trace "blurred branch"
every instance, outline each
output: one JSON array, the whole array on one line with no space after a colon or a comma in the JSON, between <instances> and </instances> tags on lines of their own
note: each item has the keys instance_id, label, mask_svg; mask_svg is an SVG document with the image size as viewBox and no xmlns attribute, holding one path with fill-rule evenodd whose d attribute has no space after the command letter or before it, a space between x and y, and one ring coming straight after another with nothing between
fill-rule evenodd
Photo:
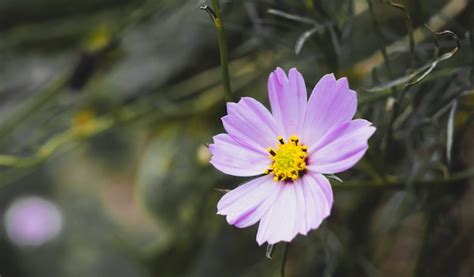
<instances>
[{"instance_id":1,"label":"blurred branch","mask_svg":"<svg viewBox=\"0 0 474 277\"><path fill-rule=\"evenodd\" d=\"M414 80L410 80L410 82L406 84L406 87L412 86L420 82L436 67L439 62L446 60L450 58L459 50L460 46L459 38L458 38L456 34L451 31L447 30L440 32L433 33L432 31L435 41L435 50L434 61L430 63L428 69L424 72L417 78ZM448 35L453 39L455 40L457 46L452 50L449 52L444 54L439 57L438 58L439 52L439 44L436 36L438 36L439 35Z\"/></svg>"},{"instance_id":2,"label":"blurred branch","mask_svg":"<svg viewBox=\"0 0 474 277\"><path fill-rule=\"evenodd\" d=\"M300 16L295 14L291 14L280 10L274 9L268 9L267 13L272 14L278 16L279 16L286 19L295 21L299 22L316 26L319 25L316 21L310 18Z\"/></svg>"},{"instance_id":3,"label":"blurred branch","mask_svg":"<svg viewBox=\"0 0 474 277\"><path fill-rule=\"evenodd\" d=\"M111 10L89 15L88 20L84 20L84 16L71 16L54 20L50 20L43 22L36 22L31 24L16 26L8 30L4 33L0 42L0 49L5 49L37 43L42 41L55 40L67 38L74 38L84 36L94 26L104 21L104 19L109 18L119 11Z\"/></svg>"},{"instance_id":4,"label":"blurred branch","mask_svg":"<svg viewBox=\"0 0 474 277\"><path fill-rule=\"evenodd\" d=\"M433 60L429 62L407 75L395 79L368 89L361 89L367 92L373 93L372 95L363 97L358 103L365 103L381 99L382 98L387 97L392 93L388 89L405 84L402 92L397 99L398 103L401 101L408 88L426 79L439 63L450 58L458 51L460 44L458 37L452 31L444 31L442 32L438 32L433 34L435 38L435 48ZM436 37L438 35L448 35L456 41L457 46L450 51L438 57L439 51L439 44ZM443 72L445 73L452 74L454 70L448 69ZM441 77L444 73L440 72Z\"/></svg>"},{"instance_id":5,"label":"blurred branch","mask_svg":"<svg viewBox=\"0 0 474 277\"><path fill-rule=\"evenodd\" d=\"M68 143L75 141L79 139L83 139L97 134L112 126L112 121L108 119L101 119L101 120L94 122L92 126L88 127L91 131L84 132L73 127L74 128L69 129L64 132L50 138L44 145L39 148L35 154L30 157L22 157L11 155L0 155L0 166L17 167L21 168L26 167L30 167L45 161L50 157L62 146Z\"/></svg>"},{"instance_id":6,"label":"blurred branch","mask_svg":"<svg viewBox=\"0 0 474 277\"><path fill-rule=\"evenodd\" d=\"M386 137L385 144L384 154L387 154L390 149L391 149L393 132L395 128L395 124L394 124L399 116L403 103L402 103L409 88L417 84L423 80L436 67L438 63L442 61L450 58L456 53L460 46L459 40L455 33L450 31L446 31L434 33L427 27L433 35L435 41L434 60L428 67L425 72L421 71L417 72L417 74L412 74L412 78L407 82L395 100L390 118L390 120ZM457 46L451 51L439 57L439 44L436 35L450 35L456 42ZM421 74L420 77L416 75Z\"/></svg>"},{"instance_id":7,"label":"blurred branch","mask_svg":"<svg viewBox=\"0 0 474 277\"><path fill-rule=\"evenodd\" d=\"M119 110L93 119L92 125L81 129L73 127L51 138L30 157L23 157L11 155L0 155L0 166L11 167L13 171L0 172L0 178L2 186L13 181L29 172L35 167L46 161L63 146L91 138L109 129L122 124L129 124L144 120L147 124L184 118L207 111L223 99L222 91L223 87L213 78L207 78L214 75L218 68L214 68L203 72L191 78L169 88L162 88L171 99L165 99L160 93L160 100L158 106L148 99L130 105L126 105ZM271 65L263 54L261 58L253 59L244 58L229 63L235 70L234 78L237 92L262 77L261 72L266 72ZM178 100L182 100L178 103L172 101ZM187 100L190 96L194 97Z\"/></svg>"},{"instance_id":8,"label":"blurred branch","mask_svg":"<svg viewBox=\"0 0 474 277\"><path fill-rule=\"evenodd\" d=\"M156 1L147 0L138 5L136 4L113 5L114 7L101 11L88 14L87 20L84 20L84 15L68 15L58 19L54 19L15 26L5 31L0 39L0 50L51 40L62 40L66 39L75 40L84 36L95 26L108 23L119 31L131 26L136 23L150 16L160 8L161 3L156 3ZM131 8L133 12L128 12Z\"/></svg>"},{"instance_id":9,"label":"blurred branch","mask_svg":"<svg viewBox=\"0 0 474 277\"><path fill-rule=\"evenodd\" d=\"M427 25L432 31L437 31L447 24L450 20L462 12L466 8L469 1L465 0L451 0L435 15L430 18ZM372 68L382 63L383 61L383 57L380 52L376 52L371 56L355 64L354 68L354 72L357 72L361 75L366 75L371 72ZM426 27L422 26L415 29L413 33L414 43L418 43L422 41L427 38L427 34L424 30ZM406 48L405 43L407 36L400 39L386 47L388 53L392 52L396 49L401 49Z\"/></svg>"},{"instance_id":10,"label":"blurred branch","mask_svg":"<svg viewBox=\"0 0 474 277\"><path fill-rule=\"evenodd\" d=\"M22 43L29 39L45 39L46 36L60 37L64 36L69 32L75 32L78 30L85 32L92 26L91 21L87 21L88 25L83 25L84 21L83 17L73 17L75 18L65 20L61 19L61 24L55 21L47 22L40 25L40 28L37 28L38 24L33 24L16 28L11 31L12 39L3 37L0 43L0 50L12 46ZM6 137L16 129L20 125L48 102L60 94L68 85L69 72L64 73L54 81L43 91L34 96L30 100L11 115L0 125L0 144L4 141ZM124 16L118 23L116 27L122 31L142 19L151 15L154 10L150 5L154 5L153 1L146 1L141 5L137 7L129 16ZM97 13L92 16L94 24L104 21L105 16L111 18L111 14L115 14L122 9L115 10ZM41 35L37 35L40 30ZM19 37L14 36L19 33ZM7 160L12 161L9 157Z\"/></svg>"},{"instance_id":11,"label":"blurred branch","mask_svg":"<svg viewBox=\"0 0 474 277\"><path fill-rule=\"evenodd\" d=\"M367 188L390 189L404 189L406 181L399 177L389 176L383 181L372 181L367 180L347 181L343 183L338 183L336 182L332 183L332 187L339 189L356 189ZM446 185L469 179L474 177L474 166L473 168L469 168L463 171L457 172L446 178L442 178L431 180L416 180L412 183L414 187L418 187L434 185Z\"/></svg>"},{"instance_id":12,"label":"blurred branch","mask_svg":"<svg viewBox=\"0 0 474 277\"><path fill-rule=\"evenodd\" d=\"M317 21L310 18L300 16L295 14L291 14L280 10L274 9L268 9L267 13L274 15L290 20L302 23L313 25L313 27L303 32L298 38L295 44L295 54L297 55L301 52L302 48L308 39L316 33L320 33L326 27L330 37L335 51L339 56L340 52L340 47L336 32L334 30L337 25L329 20L322 23L318 23Z\"/></svg>"},{"instance_id":13,"label":"blurred branch","mask_svg":"<svg viewBox=\"0 0 474 277\"><path fill-rule=\"evenodd\" d=\"M458 51L459 47L453 48L453 50L438 57L417 69L412 73L395 79L368 89L362 89L368 92L380 92L403 84L407 87L412 86L420 82L426 78L433 70L439 63L450 58ZM448 71L452 73L452 70Z\"/></svg>"},{"instance_id":14,"label":"blurred branch","mask_svg":"<svg viewBox=\"0 0 474 277\"><path fill-rule=\"evenodd\" d=\"M367 89L361 88L357 89L360 91L366 91L371 93L361 93L357 103L360 105L367 104L381 100L391 95L391 91L385 88L381 88L382 84L373 88L380 88L375 91L371 89ZM454 67L456 68L449 67L438 70L428 75L424 80L426 82L430 81L455 74L467 68L465 65L460 67ZM394 82L398 82L398 79L386 83Z\"/></svg>"},{"instance_id":15,"label":"blurred branch","mask_svg":"<svg viewBox=\"0 0 474 277\"><path fill-rule=\"evenodd\" d=\"M67 79L65 76L61 76L55 81L47 88L43 91L34 96L30 100L11 115L0 125L0 143L2 143L6 137L20 125L25 120L49 101L59 95L67 85Z\"/></svg>"}]
</instances>

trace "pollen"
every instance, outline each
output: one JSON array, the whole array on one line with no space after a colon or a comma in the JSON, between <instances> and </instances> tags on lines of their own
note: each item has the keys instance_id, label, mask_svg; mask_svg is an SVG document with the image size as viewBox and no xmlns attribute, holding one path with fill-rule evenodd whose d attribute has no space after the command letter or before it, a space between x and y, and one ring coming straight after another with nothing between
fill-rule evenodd
<instances>
[{"instance_id":1,"label":"pollen","mask_svg":"<svg viewBox=\"0 0 474 277\"><path fill-rule=\"evenodd\" d=\"M291 136L287 143L281 135L277 139L279 143L277 148L267 148L267 151L272 162L271 166L265 170L264 174L274 174L274 181L284 181L297 180L306 169L306 160L308 147L301 144L299 138L296 136Z\"/></svg>"}]
</instances>

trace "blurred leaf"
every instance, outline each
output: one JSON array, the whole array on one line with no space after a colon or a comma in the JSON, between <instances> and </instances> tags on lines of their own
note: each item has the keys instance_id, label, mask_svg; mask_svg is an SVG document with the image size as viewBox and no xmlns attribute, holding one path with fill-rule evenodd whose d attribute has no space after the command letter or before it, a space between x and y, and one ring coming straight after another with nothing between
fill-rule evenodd
<instances>
[{"instance_id":1,"label":"blurred leaf","mask_svg":"<svg viewBox=\"0 0 474 277\"><path fill-rule=\"evenodd\" d=\"M444 61L452 57L458 50L460 46L458 37L453 32L449 31L437 32L436 35L448 35L454 39L455 39L457 46L450 51L438 57L439 49L439 45L436 39L435 42L435 55L434 60L424 65L416 70L412 73L393 80L366 90L366 91L371 92L377 92L381 91L404 84L408 87L408 86L412 86L420 82L428 76L440 62Z\"/></svg>"},{"instance_id":2,"label":"blurred leaf","mask_svg":"<svg viewBox=\"0 0 474 277\"><path fill-rule=\"evenodd\" d=\"M316 26L306 31L299 36L296 42L295 47L295 52L297 56L300 52L302 48L305 43L312 35L320 30L321 30L322 26Z\"/></svg>"},{"instance_id":3,"label":"blurred leaf","mask_svg":"<svg viewBox=\"0 0 474 277\"><path fill-rule=\"evenodd\" d=\"M268 9L267 13L274 15L290 20L313 25L318 25L318 24L315 20L305 17L300 16L295 14L291 14L280 10L274 9Z\"/></svg>"}]
</instances>

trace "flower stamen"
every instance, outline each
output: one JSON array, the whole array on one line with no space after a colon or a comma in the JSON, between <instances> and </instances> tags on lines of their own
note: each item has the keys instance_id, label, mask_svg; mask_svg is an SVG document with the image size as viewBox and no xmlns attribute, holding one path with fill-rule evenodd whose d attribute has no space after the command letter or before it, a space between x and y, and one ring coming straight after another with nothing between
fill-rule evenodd
<instances>
[{"instance_id":1,"label":"flower stamen","mask_svg":"<svg viewBox=\"0 0 474 277\"><path fill-rule=\"evenodd\" d=\"M294 135L290 137L289 142L285 142L282 136L278 136L277 139L279 143L276 149L272 148L267 148L267 152L271 155L269 157L272 161L271 166L265 170L264 174L274 174L274 181L281 181L296 180L299 178L306 168L306 160L308 147L299 143L300 142L298 137Z\"/></svg>"}]
</instances>

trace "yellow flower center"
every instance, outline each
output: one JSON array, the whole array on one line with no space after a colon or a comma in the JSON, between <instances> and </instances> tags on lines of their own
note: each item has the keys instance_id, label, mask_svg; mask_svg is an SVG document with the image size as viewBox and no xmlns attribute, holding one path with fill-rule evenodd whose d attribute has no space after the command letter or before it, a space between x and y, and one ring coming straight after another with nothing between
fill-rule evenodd
<instances>
[{"instance_id":1,"label":"yellow flower center","mask_svg":"<svg viewBox=\"0 0 474 277\"><path fill-rule=\"evenodd\" d=\"M272 162L271 166L265 170L265 174L273 174L275 181L297 180L301 174L306 168L306 160L308 147L300 144L299 138L296 136L291 136L289 142L284 141L283 137L279 136L278 138L279 144L277 149L267 148Z\"/></svg>"}]
</instances>

